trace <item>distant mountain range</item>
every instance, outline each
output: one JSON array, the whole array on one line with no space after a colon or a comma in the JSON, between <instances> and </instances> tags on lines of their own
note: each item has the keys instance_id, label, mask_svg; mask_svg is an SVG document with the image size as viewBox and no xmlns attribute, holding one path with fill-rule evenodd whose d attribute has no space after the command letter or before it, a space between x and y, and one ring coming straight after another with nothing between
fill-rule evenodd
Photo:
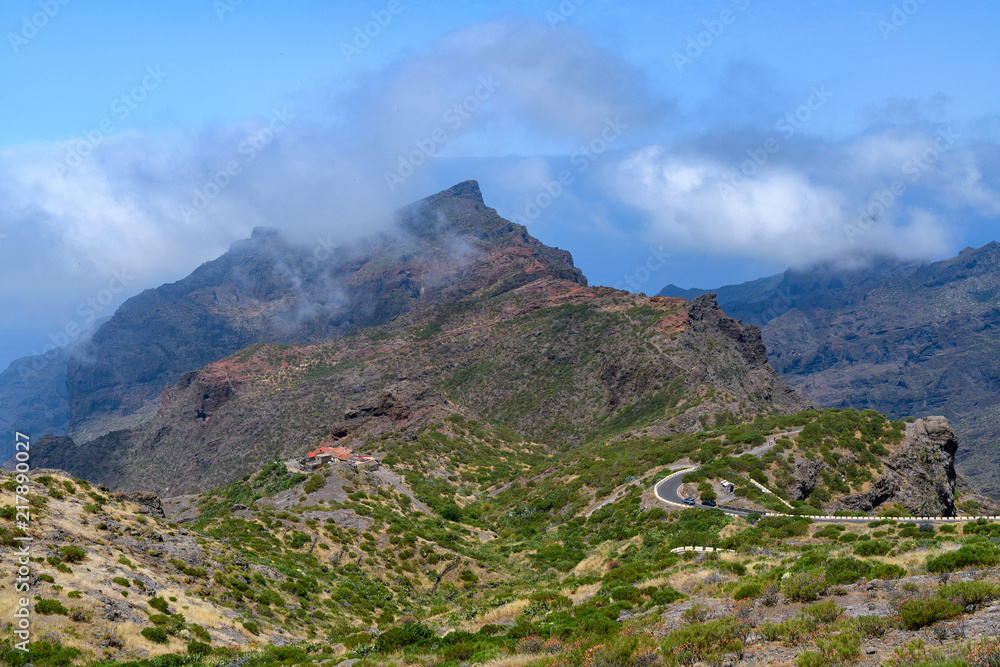
<instances>
[{"instance_id":1,"label":"distant mountain range","mask_svg":"<svg viewBox=\"0 0 1000 667\"><path fill-rule=\"evenodd\" d=\"M1000 360L995 350L1000 349L1000 244L995 242L978 249L967 248L958 257L930 264L879 259L861 268L843 269L831 265L787 272L751 282L708 290L667 287L659 294L690 299L713 291L727 314L761 327L773 368L805 397L825 407L873 408L893 418L937 414L947 415L962 440L956 466L994 496L1000 493Z\"/></svg>"}]
</instances>

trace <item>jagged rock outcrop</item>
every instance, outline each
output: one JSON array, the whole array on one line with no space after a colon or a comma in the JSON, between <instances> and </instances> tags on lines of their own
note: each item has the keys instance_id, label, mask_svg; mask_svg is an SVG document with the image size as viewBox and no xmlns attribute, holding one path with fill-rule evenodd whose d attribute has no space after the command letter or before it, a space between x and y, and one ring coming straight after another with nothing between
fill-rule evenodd
<instances>
[{"instance_id":1,"label":"jagged rock outcrop","mask_svg":"<svg viewBox=\"0 0 1000 667\"><path fill-rule=\"evenodd\" d=\"M761 331L757 326L745 324L728 316L719 305L716 294L710 293L697 297L691 301L688 307L689 318L695 324L695 328L706 327L715 328L734 341L749 363L753 366L761 366L768 363L768 355Z\"/></svg>"},{"instance_id":2,"label":"jagged rock outcrop","mask_svg":"<svg viewBox=\"0 0 1000 667\"><path fill-rule=\"evenodd\" d=\"M954 466L955 456L960 444L954 431L945 417L926 417L907 425L904 442L884 461L883 474L867 492L842 497L827 509L870 512L884 505L898 504L914 515L955 516L955 496L959 478Z\"/></svg>"},{"instance_id":3,"label":"jagged rock outcrop","mask_svg":"<svg viewBox=\"0 0 1000 667\"><path fill-rule=\"evenodd\" d=\"M793 476L793 484L787 490L790 497L794 500L805 500L814 490L819 482L821 474L826 466L822 461L805 459L797 462Z\"/></svg>"},{"instance_id":4,"label":"jagged rock outcrop","mask_svg":"<svg viewBox=\"0 0 1000 667\"><path fill-rule=\"evenodd\" d=\"M134 503L139 506L139 513L161 517L165 516L160 497L153 493L143 492L122 492L114 494L115 498Z\"/></svg>"}]
</instances>

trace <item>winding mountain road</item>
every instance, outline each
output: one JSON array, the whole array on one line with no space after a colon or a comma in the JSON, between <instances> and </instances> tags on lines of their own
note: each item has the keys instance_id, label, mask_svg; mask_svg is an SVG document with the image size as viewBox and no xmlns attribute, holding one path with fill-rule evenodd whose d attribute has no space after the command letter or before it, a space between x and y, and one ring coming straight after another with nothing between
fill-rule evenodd
<instances>
[{"instance_id":1,"label":"winding mountain road","mask_svg":"<svg viewBox=\"0 0 1000 667\"><path fill-rule=\"evenodd\" d=\"M683 497L680 492L684 475L699 469L694 467L676 471L661 480L654 488L654 494L659 501L671 505L687 509L691 507L703 509L709 509L699 504L693 506L682 504ZM810 516L813 521L820 522L849 523L867 523L874 520L878 520L878 517L832 517ZM745 517L755 512L763 516L797 516L770 512L764 512L732 507L724 505L720 505L715 508L727 514ZM963 520L948 517L944 518L923 518L905 517L897 520Z\"/></svg>"}]
</instances>

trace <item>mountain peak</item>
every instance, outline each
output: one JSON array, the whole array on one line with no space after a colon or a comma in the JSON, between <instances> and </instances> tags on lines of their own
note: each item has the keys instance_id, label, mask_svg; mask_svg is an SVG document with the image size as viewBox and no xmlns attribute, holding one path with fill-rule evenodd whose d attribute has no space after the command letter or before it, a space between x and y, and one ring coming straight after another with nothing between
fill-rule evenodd
<instances>
[{"instance_id":1,"label":"mountain peak","mask_svg":"<svg viewBox=\"0 0 1000 667\"><path fill-rule=\"evenodd\" d=\"M250 240L257 240L272 239L281 236L281 231L276 228L264 226L257 226L252 229Z\"/></svg>"},{"instance_id":2,"label":"mountain peak","mask_svg":"<svg viewBox=\"0 0 1000 667\"><path fill-rule=\"evenodd\" d=\"M482 193L479 184L477 180L466 180L455 185L443 191L436 196L446 195L451 197L469 200L474 203L485 205Z\"/></svg>"}]
</instances>

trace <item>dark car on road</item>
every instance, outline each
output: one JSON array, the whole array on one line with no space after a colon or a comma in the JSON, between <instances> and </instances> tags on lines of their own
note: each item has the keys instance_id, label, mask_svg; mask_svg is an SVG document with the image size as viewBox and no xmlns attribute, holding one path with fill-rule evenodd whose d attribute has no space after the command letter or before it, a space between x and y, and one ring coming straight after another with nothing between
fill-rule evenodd
<instances>
[{"instance_id":1,"label":"dark car on road","mask_svg":"<svg viewBox=\"0 0 1000 667\"><path fill-rule=\"evenodd\" d=\"M695 498L687 497L683 499L683 503L686 505L690 505L692 506L696 504Z\"/></svg>"},{"instance_id":2,"label":"dark car on road","mask_svg":"<svg viewBox=\"0 0 1000 667\"><path fill-rule=\"evenodd\" d=\"M706 500L702 500L702 505L705 506L711 507L715 507L717 504L715 500L707 499Z\"/></svg>"}]
</instances>

